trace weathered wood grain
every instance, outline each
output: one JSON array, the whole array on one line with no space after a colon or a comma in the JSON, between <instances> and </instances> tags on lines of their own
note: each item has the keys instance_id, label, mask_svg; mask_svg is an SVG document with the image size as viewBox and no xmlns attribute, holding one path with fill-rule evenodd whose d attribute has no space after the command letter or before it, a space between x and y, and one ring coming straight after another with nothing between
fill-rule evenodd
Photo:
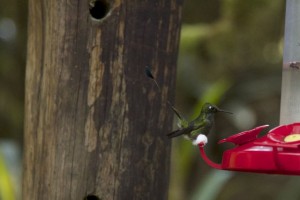
<instances>
[{"instance_id":1,"label":"weathered wood grain","mask_svg":"<svg viewBox=\"0 0 300 200\"><path fill-rule=\"evenodd\" d=\"M27 65L26 74L24 156L23 200L44 199L56 199L63 200L84 199L86 195L93 194L103 200L120 199L167 199L170 152L170 140L164 136L171 129L173 115L164 102L174 97L175 76L182 2L178 0L122 0L108 1L110 8L108 15L100 21L92 20L89 11L89 1L41 0L29 0ZM162 88L162 94L158 93L155 87L144 75L145 65L151 65Z\"/></svg>"}]
</instances>

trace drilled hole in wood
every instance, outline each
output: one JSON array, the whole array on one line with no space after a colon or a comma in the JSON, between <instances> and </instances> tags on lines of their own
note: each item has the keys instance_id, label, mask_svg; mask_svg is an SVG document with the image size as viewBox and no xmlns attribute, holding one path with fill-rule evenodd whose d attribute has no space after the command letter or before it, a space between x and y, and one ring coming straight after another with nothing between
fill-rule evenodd
<instances>
[{"instance_id":1,"label":"drilled hole in wood","mask_svg":"<svg viewBox=\"0 0 300 200\"><path fill-rule=\"evenodd\" d=\"M90 195L92 194L88 195L83 199L86 200L102 200L100 198L95 195Z\"/></svg>"},{"instance_id":2,"label":"drilled hole in wood","mask_svg":"<svg viewBox=\"0 0 300 200\"><path fill-rule=\"evenodd\" d=\"M109 13L110 7L109 3L105 0L94 0L90 1L90 14L93 19L100 20L102 19Z\"/></svg>"}]
</instances>

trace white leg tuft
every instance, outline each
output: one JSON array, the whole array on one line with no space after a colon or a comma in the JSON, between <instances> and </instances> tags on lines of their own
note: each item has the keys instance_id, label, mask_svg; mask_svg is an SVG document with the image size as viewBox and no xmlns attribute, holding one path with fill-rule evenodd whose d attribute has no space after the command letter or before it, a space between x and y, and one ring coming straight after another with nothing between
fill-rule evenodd
<instances>
[{"instance_id":1,"label":"white leg tuft","mask_svg":"<svg viewBox=\"0 0 300 200\"><path fill-rule=\"evenodd\" d=\"M205 146L203 145L207 144L208 140L206 136L202 134L199 134L196 139L197 140L193 140L193 145L200 145Z\"/></svg>"}]
</instances>

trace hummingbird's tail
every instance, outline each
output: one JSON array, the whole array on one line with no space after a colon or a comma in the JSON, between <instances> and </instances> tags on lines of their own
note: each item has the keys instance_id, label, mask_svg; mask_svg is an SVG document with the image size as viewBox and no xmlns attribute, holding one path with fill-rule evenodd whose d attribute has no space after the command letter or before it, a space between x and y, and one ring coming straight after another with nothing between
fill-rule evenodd
<instances>
[{"instance_id":1,"label":"hummingbird's tail","mask_svg":"<svg viewBox=\"0 0 300 200\"><path fill-rule=\"evenodd\" d=\"M150 67L146 66L145 71L146 76L151 79L153 80L159 91L161 94L161 89L153 75L151 71Z\"/></svg>"},{"instance_id":2,"label":"hummingbird's tail","mask_svg":"<svg viewBox=\"0 0 300 200\"><path fill-rule=\"evenodd\" d=\"M179 119L180 120L184 120L182 116L180 115L178 110L168 101L167 102L169 106L170 106L172 110Z\"/></svg>"},{"instance_id":3,"label":"hummingbird's tail","mask_svg":"<svg viewBox=\"0 0 300 200\"><path fill-rule=\"evenodd\" d=\"M146 76L149 78L153 80L160 93L162 93L161 89L153 75L151 71L150 67L146 66L145 71ZM180 115L178 110L171 104L169 100L167 100L167 103L175 114L181 121L184 120L182 116Z\"/></svg>"}]
</instances>

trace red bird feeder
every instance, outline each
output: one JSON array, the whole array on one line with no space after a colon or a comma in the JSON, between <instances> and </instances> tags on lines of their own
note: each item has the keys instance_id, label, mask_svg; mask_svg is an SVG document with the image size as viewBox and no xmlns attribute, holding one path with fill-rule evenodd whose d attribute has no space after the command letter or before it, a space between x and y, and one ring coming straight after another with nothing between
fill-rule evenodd
<instances>
[{"instance_id":1,"label":"red bird feeder","mask_svg":"<svg viewBox=\"0 0 300 200\"><path fill-rule=\"evenodd\" d=\"M259 138L256 136L269 125L260 126L251 130L245 131L234 135L220 141L219 143L231 142L237 146L228 150L223 153L222 164L217 164L213 162L206 156L203 145L199 145L201 155L205 162L212 167L217 169L239 171L240 171L275 174L300 175L300 122L291 124L279 126L269 131L268 134Z\"/></svg>"}]
</instances>

